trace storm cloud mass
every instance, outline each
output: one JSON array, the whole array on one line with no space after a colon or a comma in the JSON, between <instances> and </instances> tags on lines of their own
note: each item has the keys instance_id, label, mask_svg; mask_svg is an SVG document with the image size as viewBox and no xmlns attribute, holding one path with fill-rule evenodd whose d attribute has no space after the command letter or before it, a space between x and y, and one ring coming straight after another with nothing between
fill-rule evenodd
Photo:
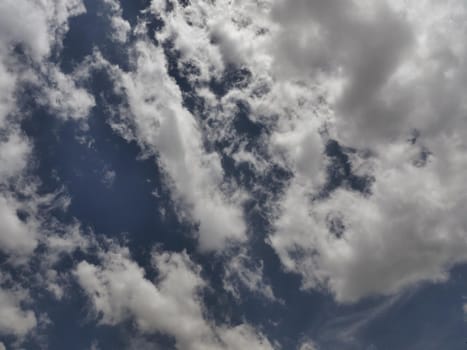
<instances>
[{"instance_id":1,"label":"storm cloud mass","mask_svg":"<svg viewBox=\"0 0 467 350\"><path fill-rule=\"evenodd\" d=\"M467 5L464 1L269 0L1 0L0 13L0 349L128 349L225 350L430 349L464 349L467 330L467 102Z\"/></svg>"}]
</instances>

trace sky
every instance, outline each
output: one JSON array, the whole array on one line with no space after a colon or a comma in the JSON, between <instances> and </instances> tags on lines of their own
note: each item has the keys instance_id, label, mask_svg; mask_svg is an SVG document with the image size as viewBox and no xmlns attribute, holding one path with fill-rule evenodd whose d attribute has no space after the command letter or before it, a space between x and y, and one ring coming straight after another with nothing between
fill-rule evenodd
<instances>
[{"instance_id":1,"label":"sky","mask_svg":"<svg viewBox=\"0 0 467 350\"><path fill-rule=\"evenodd\" d=\"M325 0L1 0L0 9L0 349L92 350L121 349L156 350L394 350L467 349L467 102L467 3L459 0Z\"/></svg>"}]
</instances>

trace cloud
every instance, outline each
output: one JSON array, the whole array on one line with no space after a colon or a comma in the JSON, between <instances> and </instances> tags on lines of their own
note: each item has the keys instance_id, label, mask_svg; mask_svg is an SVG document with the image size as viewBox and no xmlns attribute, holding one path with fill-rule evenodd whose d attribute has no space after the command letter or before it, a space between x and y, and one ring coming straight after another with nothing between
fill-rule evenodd
<instances>
[{"instance_id":1,"label":"cloud","mask_svg":"<svg viewBox=\"0 0 467 350\"><path fill-rule=\"evenodd\" d=\"M352 302L373 294L392 294L423 281L444 281L448 276L447 271L455 264L466 261L466 223L461 213L467 203L462 188L466 169L463 116L465 112L463 98L454 91L462 91L465 82L462 63L465 58L465 45L459 39L465 32L465 6L451 2L441 5L428 1L410 5L399 3L366 7L368 3L331 1L326 3L296 1L286 4L279 2L273 14L282 27L282 36L301 29L306 33L317 33L315 40L288 42L289 50L279 49L284 53L307 59L294 65L299 71L318 72L332 78L338 74L342 82L340 88L331 93L330 134L344 144L362 150L352 154L350 163L354 171L375 179L369 195L341 188L320 201L309 199L317 192L301 180L300 171L294 170L294 179L279 206L281 213L276 222L276 232L269 237L286 269L302 274L305 288L328 288L341 302ZM344 234L334 232L332 222L339 222ZM288 64L279 57L279 69ZM313 20L303 23L307 13Z\"/></svg>"},{"instance_id":2,"label":"cloud","mask_svg":"<svg viewBox=\"0 0 467 350\"><path fill-rule=\"evenodd\" d=\"M20 202L12 192L6 189L8 185L13 185L13 189L18 180L26 169L31 155L31 146L26 138L14 127L7 130L4 141L0 141L0 161L3 165L0 170L0 184L3 188L0 191L0 220L2 224L2 228L0 231L0 241L1 245L0 250L20 261L32 253L37 245L37 236L35 231L37 223L33 217L29 220L21 220L18 215L19 211L26 210L25 204Z\"/></svg>"},{"instance_id":3,"label":"cloud","mask_svg":"<svg viewBox=\"0 0 467 350\"><path fill-rule=\"evenodd\" d=\"M191 82L208 82L212 79L222 79L222 74L229 66L255 68L251 70L254 74L260 73L272 63L271 58L265 53L268 43L268 36L263 34L269 30L271 22L268 18L269 6L268 1L234 1L222 0L218 2L192 2L186 5L176 2L172 4L170 12L166 10L165 2L160 0L152 0L150 8L151 12L164 22L164 26L156 34L157 39L163 42L170 42L174 50L181 54L177 64L181 69L185 64L196 68L197 74L187 74L186 78Z\"/></svg>"},{"instance_id":4,"label":"cloud","mask_svg":"<svg viewBox=\"0 0 467 350\"><path fill-rule=\"evenodd\" d=\"M26 167L31 150L31 147L27 139L17 130L12 130L6 137L5 139L0 142L0 161L3 166L0 169L0 182L4 183L21 174Z\"/></svg>"},{"instance_id":5,"label":"cloud","mask_svg":"<svg viewBox=\"0 0 467 350\"><path fill-rule=\"evenodd\" d=\"M179 68L189 61L206 73L188 74L187 80L198 83L220 78L227 63L248 68L250 75L242 84L231 86L220 99L200 87L197 91L207 107L209 118L217 128L203 127L203 136L212 141L228 141L234 145L225 151L239 162L249 162L255 171L264 173L276 166L291 172L291 179L284 183L285 190L279 202L271 196L269 217L275 226L268 239L286 269L302 275L304 288L328 289L340 302L353 302L370 295L396 293L423 281L445 281L451 266L465 261L465 222L461 213L466 204L462 189L465 172L465 119L466 107L462 93L465 88L465 5L454 1L441 4L428 0L409 4L403 1L370 3L366 1L277 1L246 3L240 1L228 4L228 14L221 14L219 4L175 6L173 11L160 11L160 2L153 1L152 10L166 23L158 39L172 41L181 54ZM351 172L373 181L369 193L359 193L343 185L331 193L324 193L325 185L330 179L327 172L333 160L326 155L326 144L331 139L337 140L346 154ZM248 106L248 118L263 125L268 132L259 143L268 151L247 150L233 125L239 101Z\"/></svg>"},{"instance_id":6,"label":"cloud","mask_svg":"<svg viewBox=\"0 0 467 350\"><path fill-rule=\"evenodd\" d=\"M223 157L234 159L236 165L250 163L254 190L267 194L263 209L272 226L267 241L276 252L286 271L301 274L304 287L330 292L341 303L355 302L371 295L396 295L419 282L445 282L453 265L467 261L465 176L466 172L466 106L462 94L466 87L465 61L466 7L455 0L438 3L427 0L409 4L404 1L380 2L331 0L326 2L312 0L234 1L175 3L169 12L166 1L152 1L150 12L165 24L155 35L160 47L142 33L142 22L135 28L133 37L118 2L107 0L114 41L128 44L131 62L129 71L114 66L96 54L91 65L105 67L114 80L115 92L124 98L124 103L113 111L112 127L128 140L137 140L143 154L156 157L180 210L198 225L200 251L220 251L247 240L248 225L245 221L243 203L248 194L239 181L231 180L223 167ZM29 258L39 243L50 256L41 267L43 285L59 299L63 296L67 277L52 269L59 257L92 244L78 228L64 232L63 226L51 224L38 205L54 201L36 195L33 184L28 184L28 203L2 185L24 186L33 153L31 143L16 127L22 116L16 105L16 93L23 83L32 83L38 90L34 100L62 119L85 119L95 102L82 85L81 68L67 75L48 61L66 32L68 17L84 12L81 1L30 2L21 0L0 5L0 89L4 92L0 98L0 160L5 166L0 169L0 221L4 224L0 236L2 253ZM154 265L160 277L152 282L122 247L101 254L99 264L82 261L73 272L103 324L114 325L131 320L143 335L161 332L173 336L179 349L273 348L264 336L248 324L220 325L207 318L200 294L207 285L198 268L185 253L154 253ZM275 296L264 275L262 263L255 264L245 252L231 258L225 270L224 286L239 298L244 289L273 301ZM327 192L334 159L328 155L328 140L336 140L347 158L348 172L373 179L368 192L362 193L345 184ZM1 290L0 301L6 303L19 324L3 332L24 335L35 326L35 315L22 306L26 293L20 288ZM235 128L241 103L247 121L260 126L260 136L254 140ZM168 73L175 69L190 86L190 95L199 105L187 109L183 90ZM281 181L276 195L258 178L273 178L277 168L291 176ZM13 53L13 48L22 49L33 64L23 63ZM24 27L17 18L27 18L34 27ZM300 349L315 349L313 342L305 341ZM109 170L103 181L111 184L114 174Z\"/></svg>"},{"instance_id":7,"label":"cloud","mask_svg":"<svg viewBox=\"0 0 467 350\"><path fill-rule=\"evenodd\" d=\"M222 150L238 162L249 162L254 171L265 173L277 166L291 173L291 179L284 183L283 197L277 202L272 195L268 206L275 230L268 239L286 269L302 275L304 288L329 289L339 301L350 302L375 294L392 294L423 281L441 281L447 278L447 272L454 264L465 261L463 233L466 226L458 210L465 207L461 178L465 171L464 154L465 106L459 93L465 85L464 61L465 6L452 1L442 4L426 1L410 4L400 1L393 2L276 0L251 3L240 1L226 3L175 5L171 11L164 11L164 2L153 1L151 9L165 24L155 37L162 42L170 42L181 55L176 64L180 71L188 62L199 69L185 75L204 102L211 127L200 124L201 136L211 142L229 142L233 146ZM345 187L326 194L324 185L330 180L327 172L334 159L326 155L326 144L331 139L337 140L349 158L348 165L353 173L374 180L369 193L362 194ZM245 140L234 127L239 101L248 106L248 119L264 126L267 131L259 143L267 152L245 148ZM241 84L233 85L219 98L200 85L221 79L230 65L246 68L250 75ZM174 160L182 147L171 144ZM174 183L186 183L181 177Z\"/></svg>"},{"instance_id":8,"label":"cloud","mask_svg":"<svg viewBox=\"0 0 467 350\"><path fill-rule=\"evenodd\" d=\"M240 349L247 346L257 349L273 349L263 335L255 331L251 326L244 324L233 326L217 325L205 318L200 292L206 285L200 275L200 268L191 261L186 253L154 252L153 263L159 274L154 283L145 277L145 271L131 260L127 249L115 246L112 250L102 253L100 265L94 265L84 261L77 265L75 275L79 283L90 299L92 307L101 317L99 323L113 325L129 319L133 320L140 332L148 334L159 332L175 337L177 349Z\"/></svg>"},{"instance_id":9,"label":"cloud","mask_svg":"<svg viewBox=\"0 0 467 350\"><path fill-rule=\"evenodd\" d=\"M33 312L29 310L24 310L21 304L27 301L28 297L27 292L22 289L6 289L0 286L0 334L14 335L20 337L25 335L36 326L37 322L36 318Z\"/></svg>"},{"instance_id":10,"label":"cloud","mask_svg":"<svg viewBox=\"0 0 467 350\"><path fill-rule=\"evenodd\" d=\"M349 346L355 348L366 348L371 345L367 343L361 335L365 334L372 326L376 322L385 317L387 313L398 307L414 295L414 293L408 293L395 295L387 298L379 298L365 305L355 309L349 313L331 318L327 320L320 331L319 335L320 343L329 347L337 348L345 346Z\"/></svg>"},{"instance_id":11,"label":"cloud","mask_svg":"<svg viewBox=\"0 0 467 350\"><path fill-rule=\"evenodd\" d=\"M0 220L2 223L2 229L0 235L1 251L8 254L23 256L27 256L32 253L37 245L37 236L35 232L35 227L30 224L21 221L16 212L21 208L19 203L15 200L11 198L0 197Z\"/></svg>"},{"instance_id":12,"label":"cloud","mask_svg":"<svg viewBox=\"0 0 467 350\"><path fill-rule=\"evenodd\" d=\"M240 242L246 239L242 208L242 192L228 186L224 179L224 173L219 155L215 152L206 151L203 144L203 137L197 120L184 106L179 88L167 72L167 63L162 49L145 40L140 40L133 46L133 70L127 73L114 66L107 66L114 81L116 91L126 97L128 108L119 112L129 117L112 121L114 129L122 131L125 138L137 140L144 152L156 155L161 166L168 176L169 183L173 189L174 198L180 201L185 212L199 224L199 248L204 251L220 250L232 242Z\"/></svg>"},{"instance_id":13,"label":"cloud","mask_svg":"<svg viewBox=\"0 0 467 350\"><path fill-rule=\"evenodd\" d=\"M60 232L51 232L52 227L57 228L49 211L61 209L61 202L57 194L38 193L38 180L32 173L35 163L33 142L20 130L22 121L32 113L23 101L25 97L51 110L58 117L84 118L94 104L93 99L85 90L79 88L75 77L63 73L57 65L51 63L52 53L59 55L63 38L68 29L68 19L85 11L83 3L77 0L43 1L7 0L0 3L0 161L0 248L3 257L0 296L0 333L11 339L18 338L19 342L36 328L38 321L34 312L26 307L34 302L29 295L29 289L43 282L47 285L52 285L52 280L58 281L58 277L46 268L42 269L47 263L49 257L42 256L33 270L29 265L36 252L37 247L42 244L43 251L49 249L43 245L54 235L56 243ZM34 96L23 96L25 86L34 91ZM27 287L21 280L29 276ZM61 250L53 247L54 252Z\"/></svg>"},{"instance_id":14,"label":"cloud","mask_svg":"<svg viewBox=\"0 0 467 350\"><path fill-rule=\"evenodd\" d=\"M111 35L111 39L116 42L123 43L127 42L131 29L130 23L122 17L123 12L119 2L115 0L102 0L107 5L110 16L111 29L112 31Z\"/></svg>"},{"instance_id":15,"label":"cloud","mask_svg":"<svg viewBox=\"0 0 467 350\"><path fill-rule=\"evenodd\" d=\"M50 87L42 87L42 94L36 98L36 102L44 105L57 117L64 119L83 119L87 117L90 111L95 104L94 98L84 89L77 86L78 81L78 77L71 75L67 75L63 73L55 66L47 66L45 74L49 80ZM38 81L39 87L45 83Z\"/></svg>"},{"instance_id":16,"label":"cloud","mask_svg":"<svg viewBox=\"0 0 467 350\"><path fill-rule=\"evenodd\" d=\"M232 293L238 300L242 300L242 288L246 288L250 292L265 298L270 301L278 302L282 302L275 296L271 286L265 281L263 269L263 260L256 261L243 249L239 252L234 252L232 257L229 258L225 264L225 271L223 281L224 289Z\"/></svg>"},{"instance_id":17,"label":"cloud","mask_svg":"<svg viewBox=\"0 0 467 350\"><path fill-rule=\"evenodd\" d=\"M68 18L85 13L85 8L81 0L69 0L32 2L24 0L14 1L7 0L0 4L1 22L0 33L0 71L5 72L0 82L2 89L2 97L0 101L0 127L4 125L4 120L9 113L15 112L15 91L23 83L30 83L35 84L38 90L38 102L46 105L54 112L65 117L81 118L87 115L94 102L93 98L84 90L77 87L72 77L62 73L58 67L47 61L54 49L60 49L62 40L68 29ZM20 48L27 59L25 60L18 59L18 53L15 53L15 48ZM27 22L28 26L23 25Z\"/></svg>"},{"instance_id":18,"label":"cloud","mask_svg":"<svg viewBox=\"0 0 467 350\"><path fill-rule=\"evenodd\" d=\"M0 71L4 72L0 81L3 96L0 100L0 126L2 136L0 142L0 161L3 165L0 170L0 182L3 186L0 192L0 214L3 226L0 236L2 244L2 252L13 256L25 258L33 252L38 243L39 218L36 217L37 208L33 208L33 203L38 203L38 195L34 193L25 193L35 188L34 180L28 177L28 173L33 155L32 145L23 132L19 131L19 124L23 117L24 112L16 105L18 92L25 83L34 83L37 87L37 102L50 108L57 116L81 118L85 117L94 103L93 98L85 91L77 87L73 78L61 72L58 67L46 61L54 48L60 48L61 40L68 29L68 17L80 14L85 10L81 1L50 1L34 2L19 0L0 3L1 22L0 47ZM20 191L30 199L29 203L22 202L17 195ZM20 47L25 57L19 60L15 47ZM21 219L17 213L22 212L29 215ZM43 73L46 73L48 81L44 80ZM25 21L29 22L27 26L23 25Z\"/></svg>"},{"instance_id":19,"label":"cloud","mask_svg":"<svg viewBox=\"0 0 467 350\"><path fill-rule=\"evenodd\" d=\"M108 188L112 187L115 181L116 177L116 172L113 170L108 169L104 169L103 176L102 180L101 180L104 185Z\"/></svg>"},{"instance_id":20,"label":"cloud","mask_svg":"<svg viewBox=\"0 0 467 350\"><path fill-rule=\"evenodd\" d=\"M309 340L305 341L300 345L300 346L298 350L316 350L317 348L313 342Z\"/></svg>"}]
</instances>

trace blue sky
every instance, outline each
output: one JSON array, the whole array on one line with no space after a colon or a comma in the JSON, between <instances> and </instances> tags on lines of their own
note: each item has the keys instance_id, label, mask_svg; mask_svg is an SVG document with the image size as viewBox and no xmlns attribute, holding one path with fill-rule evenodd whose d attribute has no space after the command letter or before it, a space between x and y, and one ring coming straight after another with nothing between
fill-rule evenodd
<instances>
[{"instance_id":1,"label":"blue sky","mask_svg":"<svg viewBox=\"0 0 467 350\"><path fill-rule=\"evenodd\" d=\"M356 349L464 349L466 345L467 234L465 176L467 172L465 106L467 6L457 1L390 2L295 0L142 1L116 0L5 0L0 8L0 349L175 349L182 350L295 349L299 350Z\"/></svg>"}]
</instances>

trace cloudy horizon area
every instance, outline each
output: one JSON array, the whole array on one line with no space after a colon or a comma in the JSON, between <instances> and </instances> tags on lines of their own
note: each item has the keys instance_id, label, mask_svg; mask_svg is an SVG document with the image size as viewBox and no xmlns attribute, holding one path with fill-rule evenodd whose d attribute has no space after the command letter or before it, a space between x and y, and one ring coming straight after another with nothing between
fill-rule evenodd
<instances>
[{"instance_id":1,"label":"cloudy horizon area","mask_svg":"<svg viewBox=\"0 0 467 350\"><path fill-rule=\"evenodd\" d=\"M1 0L0 13L0 350L115 350L405 350L466 349L467 336L467 104L467 2L424 0Z\"/></svg>"}]
</instances>

